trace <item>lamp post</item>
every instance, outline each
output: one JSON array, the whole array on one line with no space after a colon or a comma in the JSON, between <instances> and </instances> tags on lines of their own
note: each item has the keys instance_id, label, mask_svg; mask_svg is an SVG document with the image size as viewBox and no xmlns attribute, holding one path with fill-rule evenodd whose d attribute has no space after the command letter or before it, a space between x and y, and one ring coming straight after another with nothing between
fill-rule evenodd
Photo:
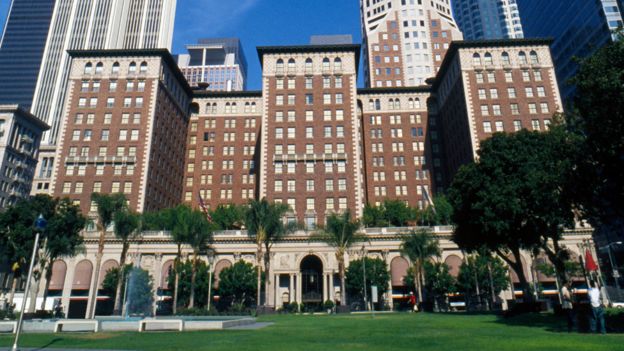
<instances>
[{"instance_id":1,"label":"lamp post","mask_svg":"<svg viewBox=\"0 0 624 351\"><path fill-rule=\"evenodd\" d=\"M212 297L211 299L212 287L213 267L215 260L215 255L214 251L212 251L208 253L208 258L209 268L208 266L209 271L208 292L207 310L210 311L211 307Z\"/></svg>"},{"instance_id":2,"label":"lamp post","mask_svg":"<svg viewBox=\"0 0 624 351\"><path fill-rule=\"evenodd\" d=\"M612 254L612 246L615 245L622 245L623 241L616 241L618 242L613 242L600 248L600 250L607 249L608 254L612 271L612 275L614 279L617 290L620 291L619 278L620 276L619 271L617 267L617 264Z\"/></svg>"},{"instance_id":3,"label":"lamp post","mask_svg":"<svg viewBox=\"0 0 624 351\"><path fill-rule=\"evenodd\" d=\"M367 252L364 245L363 244L361 251L362 260L363 274L363 282L364 298L365 308L368 312L369 308L368 307L366 283L366 267L365 263L366 255Z\"/></svg>"},{"instance_id":4,"label":"lamp post","mask_svg":"<svg viewBox=\"0 0 624 351\"><path fill-rule=\"evenodd\" d=\"M24 293L23 302L22 300L21 310L16 330L16 333L12 350L17 351L18 349L18 343L23 323L24 312L25 310L26 302L30 288L33 271L34 266L36 257L38 252L38 248L40 235L45 229L47 222L41 213L34 223L36 234L34 243L33 248L27 281Z\"/></svg>"}]
</instances>

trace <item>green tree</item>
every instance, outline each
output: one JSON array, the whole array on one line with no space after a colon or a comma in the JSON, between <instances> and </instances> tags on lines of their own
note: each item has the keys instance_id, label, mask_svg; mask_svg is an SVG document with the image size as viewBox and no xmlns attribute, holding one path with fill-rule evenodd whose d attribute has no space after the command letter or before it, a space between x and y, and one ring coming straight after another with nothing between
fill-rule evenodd
<instances>
[{"instance_id":1,"label":"green tree","mask_svg":"<svg viewBox=\"0 0 624 351\"><path fill-rule=\"evenodd\" d=\"M370 258L366 257L364 266L362 259L353 260L349 262L349 266L346 272L346 290L349 296L352 301L362 299L364 298L363 270L365 265L366 277L366 289L368 298L372 301L372 291L371 286L377 286L378 292L377 300L379 305L378 310L383 304L382 296L387 289L390 279L390 274L385 261L379 258Z\"/></svg>"},{"instance_id":2,"label":"green tree","mask_svg":"<svg viewBox=\"0 0 624 351\"><path fill-rule=\"evenodd\" d=\"M273 244L278 241L292 229L284 225L283 217L289 209L287 205L279 203L269 203L266 199L250 201L245 218L245 223L248 231L248 235L255 240L257 248L256 258L257 262L257 295L256 302L260 304L261 285L262 277L262 264L264 261L264 271L266 275L270 277L270 254ZM265 291L269 291L270 278L265 280Z\"/></svg>"},{"instance_id":3,"label":"green tree","mask_svg":"<svg viewBox=\"0 0 624 351\"><path fill-rule=\"evenodd\" d=\"M99 277L100 277L101 263L105 244L106 232L113 223L114 215L118 212L127 207L127 199L122 193L109 194L92 193L91 200L96 203L98 216L96 223L96 226L100 233L98 244L98 250L96 256L95 271L90 293L91 300L95 302L91 305L91 309L87 313L86 318L94 318L97 298Z\"/></svg>"},{"instance_id":4,"label":"green tree","mask_svg":"<svg viewBox=\"0 0 624 351\"><path fill-rule=\"evenodd\" d=\"M556 125L548 132L541 133L523 130L513 134L498 133L481 143L478 160L474 163L462 166L456 175L449 191L449 199L454 209L453 220L456 226L453 239L462 249L473 252L485 246L489 250L495 252L512 267L517 274L527 298L531 300L530 287L525 276L520 257L521 250L533 250L539 248L545 251L563 281L565 281L565 249L560 243L564 228L571 228L574 224L572 179L574 171L574 156L578 149L577 142Z\"/></svg>"},{"instance_id":5,"label":"green tree","mask_svg":"<svg viewBox=\"0 0 624 351\"><path fill-rule=\"evenodd\" d=\"M178 267L179 274L178 283L178 304L182 306L188 306L190 301L191 289L191 281L193 266L192 260L186 260L185 262L181 262ZM195 300L196 300L195 307L205 307L208 300L208 288L209 268L204 261L200 261L197 265L196 283L194 288ZM170 275L167 282L169 290L174 290L175 288L176 280L175 275Z\"/></svg>"},{"instance_id":6,"label":"green tree","mask_svg":"<svg viewBox=\"0 0 624 351\"><path fill-rule=\"evenodd\" d=\"M439 310L441 304L445 310L448 303L447 294L454 293L457 291L457 280L450 274L448 265L443 262L435 262L425 261L424 265L425 277L425 288L429 300L433 301L435 310Z\"/></svg>"},{"instance_id":7,"label":"green tree","mask_svg":"<svg viewBox=\"0 0 624 351\"><path fill-rule=\"evenodd\" d=\"M119 211L114 214L114 231L116 238L120 240L122 245L122 248L120 256L120 266L125 267L128 249L129 249L130 241L140 235L140 228L141 220L140 215L126 208L127 209ZM120 274L118 277L113 314L121 315L122 293L121 295L122 288L125 278L125 274Z\"/></svg>"},{"instance_id":8,"label":"green tree","mask_svg":"<svg viewBox=\"0 0 624 351\"><path fill-rule=\"evenodd\" d=\"M573 81L577 89L574 103L575 111L568 115L568 124L583 140L578 169L576 173L577 191L579 198L579 206L583 214L596 229L612 241L624 240L624 167L624 87L624 34L621 30L617 33L618 39L600 49L580 62L580 67Z\"/></svg>"},{"instance_id":9,"label":"green tree","mask_svg":"<svg viewBox=\"0 0 624 351\"><path fill-rule=\"evenodd\" d=\"M435 223L433 224L440 225L452 225L452 218L453 210L452 206L445 195L441 194L433 198L433 205L435 209Z\"/></svg>"},{"instance_id":10,"label":"green tree","mask_svg":"<svg viewBox=\"0 0 624 351\"><path fill-rule=\"evenodd\" d=\"M410 260L412 269L414 276L415 287L418 293L419 304L423 302L424 268L424 263L432 258L441 256L441 252L437 238L429 231L424 229L416 231L411 231L403 240L400 248L401 254Z\"/></svg>"},{"instance_id":11,"label":"green tree","mask_svg":"<svg viewBox=\"0 0 624 351\"><path fill-rule=\"evenodd\" d=\"M361 226L360 222L352 218L351 211L347 210L341 214L332 214L327 217L325 227L318 230L311 236L311 240L316 241L321 241L334 248L336 258L338 262L338 266L341 285L341 297L340 302L342 306L347 306L347 293L345 281L345 255L346 251L358 243L366 240L366 236L359 233Z\"/></svg>"},{"instance_id":12,"label":"green tree","mask_svg":"<svg viewBox=\"0 0 624 351\"><path fill-rule=\"evenodd\" d=\"M220 205L215 208L211 213L212 220L218 230L231 230L240 229L244 224L245 207L233 204L227 205Z\"/></svg>"},{"instance_id":13,"label":"green tree","mask_svg":"<svg viewBox=\"0 0 624 351\"><path fill-rule=\"evenodd\" d=\"M459 275L457 280L460 291L464 292L466 296L466 302L477 299L481 305L485 301L490 307L500 293L509 287L508 269L502 260L482 250L482 253L468 256L460 267Z\"/></svg>"},{"instance_id":14,"label":"green tree","mask_svg":"<svg viewBox=\"0 0 624 351\"><path fill-rule=\"evenodd\" d=\"M220 304L240 310L244 307L249 307L258 302L255 299L257 286L255 274L253 265L240 260L233 265L222 270L219 276L219 282L218 293L220 297ZM237 309L235 306L239 306Z\"/></svg>"},{"instance_id":15,"label":"green tree","mask_svg":"<svg viewBox=\"0 0 624 351\"><path fill-rule=\"evenodd\" d=\"M362 220L364 227L387 227L388 223L385 218L384 210L382 206L375 206L367 204L364 209Z\"/></svg>"},{"instance_id":16,"label":"green tree","mask_svg":"<svg viewBox=\"0 0 624 351\"><path fill-rule=\"evenodd\" d=\"M186 243L192 248L193 254L192 262L191 287L188 308L195 308L195 289L197 274L197 269L199 262L199 255L207 252L212 241L214 229L213 225L209 222L204 213L198 210L194 210L185 214L180 225L186 227Z\"/></svg>"},{"instance_id":17,"label":"green tree","mask_svg":"<svg viewBox=\"0 0 624 351\"><path fill-rule=\"evenodd\" d=\"M153 303L153 279L148 271L135 267L130 264L124 265L124 267L122 275L118 267L111 268L106 274L102 285L105 292L111 296L120 296L122 300L125 300L127 307L127 314L151 315ZM121 280L123 282L120 287L117 282L123 277L127 277ZM126 291L128 295L127 300L125 297ZM128 285L126 290L126 284Z\"/></svg>"},{"instance_id":18,"label":"green tree","mask_svg":"<svg viewBox=\"0 0 624 351\"><path fill-rule=\"evenodd\" d=\"M384 217L387 223L391 226L403 227L409 225L409 222L413 221L416 217L415 214L415 210L413 209L403 201L399 200L385 200L383 203L383 207Z\"/></svg>"}]
</instances>

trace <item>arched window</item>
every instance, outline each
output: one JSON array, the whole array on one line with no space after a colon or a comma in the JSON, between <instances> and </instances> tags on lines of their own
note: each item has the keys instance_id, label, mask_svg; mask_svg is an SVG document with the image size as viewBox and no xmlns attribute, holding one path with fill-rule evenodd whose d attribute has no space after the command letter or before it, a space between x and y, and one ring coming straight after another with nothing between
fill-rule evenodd
<instances>
[{"instance_id":1,"label":"arched window","mask_svg":"<svg viewBox=\"0 0 624 351\"><path fill-rule=\"evenodd\" d=\"M395 100L395 109L400 109L401 107L400 99L398 98L396 99Z\"/></svg>"},{"instance_id":2,"label":"arched window","mask_svg":"<svg viewBox=\"0 0 624 351\"><path fill-rule=\"evenodd\" d=\"M415 101L415 108L421 108L421 102L419 98L416 98Z\"/></svg>"},{"instance_id":3,"label":"arched window","mask_svg":"<svg viewBox=\"0 0 624 351\"><path fill-rule=\"evenodd\" d=\"M283 72L284 68L284 63L283 59L278 59L276 62L276 69L278 73L279 73Z\"/></svg>"},{"instance_id":4,"label":"arched window","mask_svg":"<svg viewBox=\"0 0 624 351\"><path fill-rule=\"evenodd\" d=\"M246 102L244 106L244 112L247 113L250 111L250 103L248 102Z\"/></svg>"},{"instance_id":5,"label":"arched window","mask_svg":"<svg viewBox=\"0 0 624 351\"><path fill-rule=\"evenodd\" d=\"M375 102L375 110L381 110L381 103L379 99L376 99Z\"/></svg>"},{"instance_id":6,"label":"arched window","mask_svg":"<svg viewBox=\"0 0 624 351\"><path fill-rule=\"evenodd\" d=\"M374 110L375 108L374 100L370 99L369 102L369 108L370 110Z\"/></svg>"},{"instance_id":7,"label":"arched window","mask_svg":"<svg viewBox=\"0 0 624 351\"><path fill-rule=\"evenodd\" d=\"M225 113L227 114L231 113L232 110L231 105L229 102L225 104Z\"/></svg>"},{"instance_id":8,"label":"arched window","mask_svg":"<svg viewBox=\"0 0 624 351\"><path fill-rule=\"evenodd\" d=\"M251 112L254 113L257 111L256 104L255 102L252 102L251 107Z\"/></svg>"},{"instance_id":9,"label":"arched window","mask_svg":"<svg viewBox=\"0 0 624 351\"><path fill-rule=\"evenodd\" d=\"M211 113L211 105L212 104L208 103L205 105L206 113L209 114Z\"/></svg>"},{"instance_id":10,"label":"arched window","mask_svg":"<svg viewBox=\"0 0 624 351\"><path fill-rule=\"evenodd\" d=\"M393 110L395 105L394 104L394 99L389 99L389 104L388 108L391 110Z\"/></svg>"},{"instance_id":11,"label":"arched window","mask_svg":"<svg viewBox=\"0 0 624 351\"><path fill-rule=\"evenodd\" d=\"M96 65L95 69L95 73L97 74L101 74L103 71L103 64L102 62L98 62Z\"/></svg>"},{"instance_id":12,"label":"arched window","mask_svg":"<svg viewBox=\"0 0 624 351\"><path fill-rule=\"evenodd\" d=\"M288 62L288 71L291 72L295 71L296 69L296 63L294 59L292 57Z\"/></svg>"},{"instance_id":13,"label":"arched window","mask_svg":"<svg viewBox=\"0 0 624 351\"><path fill-rule=\"evenodd\" d=\"M232 103L231 108L231 112L233 113L237 113L237 105L236 103Z\"/></svg>"},{"instance_id":14,"label":"arched window","mask_svg":"<svg viewBox=\"0 0 624 351\"><path fill-rule=\"evenodd\" d=\"M131 73L135 73L136 71L136 64L135 62L131 62L129 65L128 72Z\"/></svg>"},{"instance_id":15,"label":"arched window","mask_svg":"<svg viewBox=\"0 0 624 351\"><path fill-rule=\"evenodd\" d=\"M84 71L85 74L91 74L92 72L93 67L91 62L89 62L85 64Z\"/></svg>"},{"instance_id":16,"label":"arched window","mask_svg":"<svg viewBox=\"0 0 624 351\"><path fill-rule=\"evenodd\" d=\"M217 103L213 103L212 106L212 110L210 111L214 114L218 113L217 112Z\"/></svg>"},{"instance_id":17,"label":"arched window","mask_svg":"<svg viewBox=\"0 0 624 351\"><path fill-rule=\"evenodd\" d=\"M519 59L521 64L527 64L528 62L526 54L524 51L520 51L518 55L519 55Z\"/></svg>"},{"instance_id":18,"label":"arched window","mask_svg":"<svg viewBox=\"0 0 624 351\"><path fill-rule=\"evenodd\" d=\"M324 58L322 62L322 69L325 71L330 69L330 62L329 58Z\"/></svg>"},{"instance_id":19,"label":"arched window","mask_svg":"<svg viewBox=\"0 0 624 351\"><path fill-rule=\"evenodd\" d=\"M343 70L342 69L342 62L341 58L337 57L334 61L334 70L339 71Z\"/></svg>"},{"instance_id":20,"label":"arched window","mask_svg":"<svg viewBox=\"0 0 624 351\"><path fill-rule=\"evenodd\" d=\"M502 60L503 64L508 65L510 64L510 58L508 53L507 52L503 52L501 55Z\"/></svg>"},{"instance_id":21,"label":"arched window","mask_svg":"<svg viewBox=\"0 0 624 351\"><path fill-rule=\"evenodd\" d=\"M414 107L415 107L413 98L409 98L408 101L408 108L410 109L414 109Z\"/></svg>"},{"instance_id":22,"label":"arched window","mask_svg":"<svg viewBox=\"0 0 624 351\"><path fill-rule=\"evenodd\" d=\"M479 53L474 53L473 56L473 65L481 65L481 57Z\"/></svg>"},{"instance_id":23,"label":"arched window","mask_svg":"<svg viewBox=\"0 0 624 351\"><path fill-rule=\"evenodd\" d=\"M535 51L531 51L530 54L531 63L533 64L537 64L539 63L539 59L537 53Z\"/></svg>"},{"instance_id":24,"label":"arched window","mask_svg":"<svg viewBox=\"0 0 624 351\"><path fill-rule=\"evenodd\" d=\"M305 68L306 72L311 72L313 69L313 62L311 58L307 58L305 62Z\"/></svg>"},{"instance_id":25,"label":"arched window","mask_svg":"<svg viewBox=\"0 0 624 351\"><path fill-rule=\"evenodd\" d=\"M492 55L488 52L486 52L484 56L484 61L486 65L492 65L493 63Z\"/></svg>"},{"instance_id":26,"label":"arched window","mask_svg":"<svg viewBox=\"0 0 624 351\"><path fill-rule=\"evenodd\" d=\"M113 63L111 71L112 74L116 74L119 73L120 66L119 62L114 62L116 63Z\"/></svg>"},{"instance_id":27,"label":"arched window","mask_svg":"<svg viewBox=\"0 0 624 351\"><path fill-rule=\"evenodd\" d=\"M147 72L147 66L148 66L147 62L142 62L140 66L140 72L143 73Z\"/></svg>"}]
</instances>

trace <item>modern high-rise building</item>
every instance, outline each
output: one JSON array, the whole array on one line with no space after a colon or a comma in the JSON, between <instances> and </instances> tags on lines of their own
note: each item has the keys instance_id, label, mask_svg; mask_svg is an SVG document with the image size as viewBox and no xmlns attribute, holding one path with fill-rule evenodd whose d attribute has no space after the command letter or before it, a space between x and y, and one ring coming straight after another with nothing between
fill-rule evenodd
<instances>
[{"instance_id":1,"label":"modern high-rise building","mask_svg":"<svg viewBox=\"0 0 624 351\"><path fill-rule=\"evenodd\" d=\"M575 74L578 68L575 57L586 57L614 39L613 31L623 24L622 4L616 0L551 0L547 1L529 0L517 0L525 37L553 37L555 41L552 46L552 52L555 64L557 76L564 102L569 103L573 97L576 88L568 82Z\"/></svg>"},{"instance_id":2,"label":"modern high-rise building","mask_svg":"<svg viewBox=\"0 0 624 351\"><path fill-rule=\"evenodd\" d=\"M516 0L452 0L454 17L465 38L473 40L478 39L508 39L523 38L523 33L522 26Z\"/></svg>"},{"instance_id":3,"label":"modern high-rise building","mask_svg":"<svg viewBox=\"0 0 624 351\"><path fill-rule=\"evenodd\" d=\"M164 48L171 50L176 0L106 0L94 1L72 0L60 0L55 3L53 15L42 61L32 106L32 112L52 127L44 136L33 192L49 193L54 159L55 147L57 143L68 90L71 59L67 50L145 49ZM96 76L102 74L102 67L93 67Z\"/></svg>"},{"instance_id":4,"label":"modern high-rise building","mask_svg":"<svg viewBox=\"0 0 624 351\"><path fill-rule=\"evenodd\" d=\"M208 85L207 90L214 91L241 91L246 89L247 63L241 43L238 38L212 38L210 39L200 39L197 44L187 45L188 54L183 54L178 56L178 64L191 86L196 87L203 83Z\"/></svg>"},{"instance_id":5,"label":"modern high-rise building","mask_svg":"<svg viewBox=\"0 0 624 351\"><path fill-rule=\"evenodd\" d=\"M12 0L0 43L0 104L17 104L26 109L30 109L37 81L39 71L54 8L55 0Z\"/></svg>"},{"instance_id":6,"label":"modern high-rise building","mask_svg":"<svg viewBox=\"0 0 624 351\"><path fill-rule=\"evenodd\" d=\"M424 85L426 80L435 76L440 66L451 41L462 39L462 35L452 16L449 0L391 0L387 1L373 0L361 0L360 7L364 48L364 78L368 87L395 87Z\"/></svg>"}]
</instances>

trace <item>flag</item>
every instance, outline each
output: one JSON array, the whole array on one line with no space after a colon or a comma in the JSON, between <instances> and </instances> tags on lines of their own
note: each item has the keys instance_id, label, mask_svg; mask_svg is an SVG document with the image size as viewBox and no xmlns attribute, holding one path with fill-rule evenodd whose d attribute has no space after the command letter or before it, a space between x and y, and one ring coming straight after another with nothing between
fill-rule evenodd
<instances>
[{"instance_id":1,"label":"flag","mask_svg":"<svg viewBox=\"0 0 624 351\"><path fill-rule=\"evenodd\" d=\"M586 270L591 272L593 271L597 271L598 269L598 267L589 249L587 249L585 255L585 266Z\"/></svg>"},{"instance_id":2,"label":"flag","mask_svg":"<svg viewBox=\"0 0 624 351\"><path fill-rule=\"evenodd\" d=\"M435 206L430 196L429 195L427 188L424 188L423 186L423 196L425 200L432 209L433 213L436 214L436 211Z\"/></svg>"},{"instance_id":3,"label":"flag","mask_svg":"<svg viewBox=\"0 0 624 351\"><path fill-rule=\"evenodd\" d=\"M212 222L212 218L209 213L208 208L207 208L203 199L201 195L201 192L198 192L199 199L199 203L202 211L206 216L207 220L210 222Z\"/></svg>"}]
</instances>

